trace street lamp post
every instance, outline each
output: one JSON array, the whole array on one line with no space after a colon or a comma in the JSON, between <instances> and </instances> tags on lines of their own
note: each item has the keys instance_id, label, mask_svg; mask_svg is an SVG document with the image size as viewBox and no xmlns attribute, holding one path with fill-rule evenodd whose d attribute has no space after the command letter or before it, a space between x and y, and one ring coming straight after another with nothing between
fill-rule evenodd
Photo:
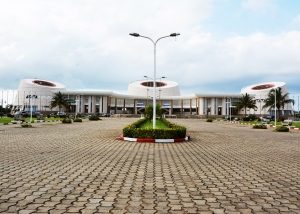
<instances>
[{"instance_id":1,"label":"street lamp post","mask_svg":"<svg viewBox=\"0 0 300 214\"><path fill-rule=\"evenodd\" d=\"M276 112L277 108L276 101L276 90L277 90L275 87L274 94L275 98L275 102L274 107L275 113L274 117L275 115L275 127L276 129L277 117Z\"/></svg>"},{"instance_id":2,"label":"street lamp post","mask_svg":"<svg viewBox=\"0 0 300 214\"><path fill-rule=\"evenodd\" d=\"M36 95L27 95L26 98L29 99L30 113L30 123L32 123L32 120L33 108L31 99L34 99L32 98L36 99L39 97Z\"/></svg>"},{"instance_id":3,"label":"street lamp post","mask_svg":"<svg viewBox=\"0 0 300 214\"><path fill-rule=\"evenodd\" d=\"M154 67L153 84L154 89L153 92L153 129L157 128L156 127L156 48L158 41L159 41L164 38L173 37L179 36L181 34L177 33L171 33L171 34L166 36L160 37L155 41L152 38L138 34L139 33L131 33L128 35L136 37L140 37L145 38L149 40L153 43L154 47Z\"/></svg>"}]
</instances>

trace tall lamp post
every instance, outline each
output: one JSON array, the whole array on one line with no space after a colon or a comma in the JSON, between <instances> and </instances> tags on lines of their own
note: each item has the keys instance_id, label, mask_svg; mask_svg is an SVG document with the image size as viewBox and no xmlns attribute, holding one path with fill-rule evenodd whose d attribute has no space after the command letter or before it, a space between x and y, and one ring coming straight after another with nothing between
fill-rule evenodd
<instances>
[{"instance_id":1,"label":"tall lamp post","mask_svg":"<svg viewBox=\"0 0 300 214\"><path fill-rule=\"evenodd\" d=\"M277 107L276 103L277 105L276 98L276 92L277 88L276 87L274 91L275 99L275 106L274 107L275 113L274 117L275 115L275 125L274 123L275 127L276 129L277 121L277 116L276 113Z\"/></svg>"},{"instance_id":2,"label":"tall lamp post","mask_svg":"<svg viewBox=\"0 0 300 214\"><path fill-rule=\"evenodd\" d=\"M156 127L156 47L159 40L170 37L175 37L181 35L178 33L172 33L169 35L160 37L156 40L155 41L151 38L146 36L141 35L137 33L131 33L128 35L136 37L140 37L145 38L149 40L153 43L154 47L154 67L153 88L154 86L153 95L153 129L157 128Z\"/></svg>"},{"instance_id":3,"label":"tall lamp post","mask_svg":"<svg viewBox=\"0 0 300 214\"><path fill-rule=\"evenodd\" d=\"M32 123L32 118L33 108L31 99L36 99L39 97L36 95L27 95L26 98L29 99L30 113L30 123Z\"/></svg>"}]
</instances>

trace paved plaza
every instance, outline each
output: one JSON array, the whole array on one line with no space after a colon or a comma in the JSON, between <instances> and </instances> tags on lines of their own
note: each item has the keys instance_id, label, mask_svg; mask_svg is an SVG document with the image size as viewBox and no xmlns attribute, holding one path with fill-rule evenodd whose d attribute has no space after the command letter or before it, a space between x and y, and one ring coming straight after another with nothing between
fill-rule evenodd
<instances>
[{"instance_id":1,"label":"paved plaza","mask_svg":"<svg viewBox=\"0 0 300 214\"><path fill-rule=\"evenodd\" d=\"M136 119L125 118L105 118L101 121L86 121L82 123L64 124L34 124L35 128L20 128L20 125L0 125L0 213L86 213L190 213L300 213L300 130L289 133L277 133L270 130L254 130L247 126L222 122L209 123L196 119L171 120L187 126L191 141L182 143L164 144L125 142L116 140L123 127Z\"/></svg>"}]
</instances>

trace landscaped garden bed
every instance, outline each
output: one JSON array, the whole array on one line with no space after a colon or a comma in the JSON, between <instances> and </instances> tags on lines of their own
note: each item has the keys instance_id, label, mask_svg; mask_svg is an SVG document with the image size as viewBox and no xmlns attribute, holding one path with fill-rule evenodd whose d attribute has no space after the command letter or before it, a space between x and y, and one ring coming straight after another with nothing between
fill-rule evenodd
<instances>
[{"instance_id":1,"label":"landscaped garden bed","mask_svg":"<svg viewBox=\"0 0 300 214\"><path fill-rule=\"evenodd\" d=\"M128 138L137 138L140 140L136 140L140 142L146 141L144 142L151 141L155 141L155 139L172 139L176 142L176 139L184 140L186 136L186 128L182 126L177 125L168 121L165 119L158 119L157 121L157 125L155 129L152 128L152 121L145 118L146 119L141 119L127 126L123 129L123 137Z\"/></svg>"},{"instance_id":2,"label":"landscaped garden bed","mask_svg":"<svg viewBox=\"0 0 300 214\"><path fill-rule=\"evenodd\" d=\"M160 118L156 120L156 126L154 130L152 120L151 121L152 115L152 106L147 106L146 111L145 118L137 121L127 126L123 130L123 134L122 138L129 141L148 142L171 142L184 141L186 138L186 127L182 126L172 123L165 119L161 118L161 110L159 106L157 106L157 111Z\"/></svg>"},{"instance_id":3,"label":"landscaped garden bed","mask_svg":"<svg viewBox=\"0 0 300 214\"><path fill-rule=\"evenodd\" d=\"M129 125L123 129L123 137L136 138L160 139L176 139L180 138L181 139L186 137L186 128L182 126L177 125L168 121L164 119L161 119L157 120L157 128L153 129L151 121L145 118L146 119L141 119L134 123Z\"/></svg>"}]
</instances>

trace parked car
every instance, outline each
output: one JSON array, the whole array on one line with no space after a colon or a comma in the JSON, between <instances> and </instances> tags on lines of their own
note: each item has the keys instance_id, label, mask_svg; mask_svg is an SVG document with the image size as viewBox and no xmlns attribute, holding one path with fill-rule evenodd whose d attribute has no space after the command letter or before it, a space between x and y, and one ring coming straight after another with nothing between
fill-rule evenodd
<instances>
[{"instance_id":1,"label":"parked car","mask_svg":"<svg viewBox=\"0 0 300 214\"><path fill-rule=\"evenodd\" d=\"M264 122L270 122L270 118L264 117L260 117L261 121Z\"/></svg>"},{"instance_id":2,"label":"parked car","mask_svg":"<svg viewBox=\"0 0 300 214\"><path fill-rule=\"evenodd\" d=\"M57 112L57 114L55 115L60 116L65 116L67 114L64 112Z\"/></svg>"},{"instance_id":3,"label":"parked car","mask_svg":"<svg viewBox=\"0 0 300 214\"><path fill-rule=\"evenodd\" d=\"M20 116L24 116L25 117L30 115L30 111L17 111L19 112L15 112L14 115L15 117Z\"/></svg>"}]
</instances>

